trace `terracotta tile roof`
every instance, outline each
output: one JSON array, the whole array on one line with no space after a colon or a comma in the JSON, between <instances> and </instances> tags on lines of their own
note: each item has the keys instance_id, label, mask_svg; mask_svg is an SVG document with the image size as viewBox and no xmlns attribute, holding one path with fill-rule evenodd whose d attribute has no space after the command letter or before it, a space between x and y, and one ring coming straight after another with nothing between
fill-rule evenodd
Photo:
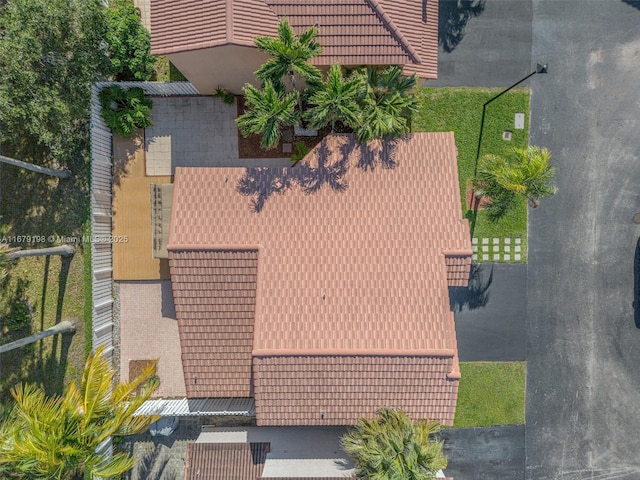
<instances>
[{"instance_id":1,"label":"terracotta tile roof","mask_svg":"<svg viewBox=\"0 0 640 480\"><path fill-rule=\"evenodd\" d=\"M162 55L228 44L246 45L253 46L254 37L260 35L273 35L277 30L277 17L264 0L151 0L151 30L153 55Z\"/></svg>"},{"instance_id":2,"label":"terracotta tile roof","mask_svg":"<svg viewBox=\"0 0 640 480\"><path fill-rule=\"evenodd\" d=\"M188 443L185 464L185 480L255 480L261 478L264 465L269 448L269 443Z\"/></svg>"},{"instance_id":3,"label":"terracotta tile roof","mask_svg":"<svg viewBox=\"0 0 640 480\"><path fill-rule=\"evenodd\" d=\"M471 261L470 235L467 221L462 219L453 133L419 133L394 143L374 143L365 148L357 147L351 135L328 136L295 167L264 169L212 168L177 168L168 248L173 275L178 255L198 255L198 263L183 264L174 285L176 300L176 310L180 325L182 312L179 305L198 304L198 314L209 319L207 302L197 299L217 290L223 297L235 288L214 289L215 282L228 283L230 272L214 280L201 269L209 268L208 259L228 254L229 249L260 249L256 304L256 319L253 348L257 420L262 424L295 425L354 423L359 417L387 404L401 406L417 417L434 417L449 425L453 419L459 374L453 314L449 310L447 285L466 285ZM201 376L216 368L213 354L207 352L207 345L215 345L216 323L203 327L183 351L193 352L193 365L203 365ZM322 402L335 400L331 409ZM197 343L205 333L209 341Z\"/></svg>"},{"instance_id":4,"label":"terracotta tile roof","mask_svg":"<svg viewBox=\"0 0 640 480\"><path fill-rule=\"evenodd\" d=\"M428 418L437 419L445 425L451 425L454 419L459 375L449 379L448 375L453 369L458 370L457 358L442 356L341 356L302 356L254 357L254 376L257 425L353 425L361 416L373 416L381 406L401 407L413 418Z\"/></svg>"},{"instance_id":5,"label":"terracotta tile roof","mask_svg":"<svg viewBox=\"0 0 640 480\"><path fill-rule=\"evenodd\" d=\"M314 25L319 25L319 39L324 51L313 61L319 66L338 62L344 65L405 65L406 73L416 73L425 78L437 78L438 32L438 0L423 1L405 0L151 0L152 53L156 55L187 51L227 44L252 45L256 35L276 35L278 18L288 17L296 32Z\"/></svg>"},{"instance_id":6,"label":"terracotta tile roof","mask_svg":"<svg viewBox=\"0 0 640 480\"><path fill-rule=\"evenodd\" d=\"M208 397L251 397L251 355L253 339L258 252L254 250L195 251L181 250L168 252L181 347L187 397L191 398Z\"/></svg>"},{"instance_id":7,"label":"terracotta tile roof","mask_svg":"<svg viewBox=\"0 0 640 480\"><path fill-rule=\"evenodd\" d=\"M356 163L375 164L386 152L373 149L362 153L350 135L326 137L297 167L286 169L190 168L176 170L169 250L261 247L258 312L255 330L254 351L279 352L319 350L340 351L451 351L455 349L454 325L450 317L447 284L448 275L456 286L470 267L471 249L468 222L462 219L453 133L419 133L397 143L393 152L396 168L367 171L356 167ZM259 214L250 207L250 198L238 192L241 180L265 196L290 182L291 187L282 194L269 196ZM461 265L454 265L448 273L444 253L457 256ZM329 186L330 182L346 184L344 191L337 191ZM304 186L293 180L301 176ZM306 193L323 184L314 194ZM341 152L350 152L345 159Z\"/></svg>"},{"instance_id":8,"label":"terracotta tile roof","mask_svg":"<svg viewBox=\"0 0 640 480\"><path fill-rule=\"evenodd\" d=\"M428 0L423 12L423 1L409 0L264 0L269 4L279 17L287 16L295 30L301 31L313 25L319 25L319 40L323 48L322 53L313 62L319 65L328 65L336 62L346 65L406 65L407 73L417 73L424 78L437 78L438 32L438 0Z\"/></svg>"}]
</instances>

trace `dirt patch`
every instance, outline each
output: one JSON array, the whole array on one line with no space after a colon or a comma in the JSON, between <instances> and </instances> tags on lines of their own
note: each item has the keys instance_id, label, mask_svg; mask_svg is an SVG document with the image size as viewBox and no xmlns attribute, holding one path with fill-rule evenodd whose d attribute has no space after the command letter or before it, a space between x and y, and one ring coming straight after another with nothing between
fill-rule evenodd
<instances>
[{"instance_id":1,"label":"dirt patch","mask_svg":"<svg viewBox=\"0 0 640 480\"><path fill-rule=\"evenodd\" d=\"M466 204L468 210L480 210L486 208L491 202L490 197L485 196L477 197L471 182L468 182L466 186Z\"/></svg>"}]
</instances>

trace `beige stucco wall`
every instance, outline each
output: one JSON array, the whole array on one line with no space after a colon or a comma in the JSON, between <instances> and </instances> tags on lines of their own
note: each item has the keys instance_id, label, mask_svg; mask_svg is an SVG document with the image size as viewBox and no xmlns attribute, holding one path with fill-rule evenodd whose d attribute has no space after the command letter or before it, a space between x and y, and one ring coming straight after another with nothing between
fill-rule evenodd
<instances>
[{"instance_id":1,"label":"beige stucco wall","mask_svg":"<svg viewBox=\"0 0 640 480\"><path fill-rule=\"evenodd\" d=\"M216 47L167 55L170 60L196 88L203 95L211 94L218 86L236 94L241 94L245 83L259 84L253 74L268 57L254 47L230 45Z\"/></svg>"},{"instance_id":2,"label":"beige stucco wall","mask_svg":"<svg viewBox=\"0 0 640 480\"><path fill-rule=\"evenodd\" d=\"M142 23L149 32L150 30L150 0L134 0L134 6L140 10Z\"/></svg>"}]
</instances>

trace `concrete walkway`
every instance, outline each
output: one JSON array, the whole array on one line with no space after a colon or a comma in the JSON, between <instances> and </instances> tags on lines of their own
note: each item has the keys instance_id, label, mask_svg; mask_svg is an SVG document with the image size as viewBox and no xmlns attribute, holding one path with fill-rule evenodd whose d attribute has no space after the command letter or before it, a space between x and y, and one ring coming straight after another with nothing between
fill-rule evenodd
<instances>
[{"instance_id":1,"label":"concrete walkway","mask_svg":"<svg viewBox=\"0 0 640 480\"><path fill-rule=\"evenodd\" d=\"M526 286L527 264L473 264L469 287L465 288L458 287L450 288L450 298L451 308L455 313L455 319L460 361L524 361L526 356Z\"/></svg>"}]
</instances>

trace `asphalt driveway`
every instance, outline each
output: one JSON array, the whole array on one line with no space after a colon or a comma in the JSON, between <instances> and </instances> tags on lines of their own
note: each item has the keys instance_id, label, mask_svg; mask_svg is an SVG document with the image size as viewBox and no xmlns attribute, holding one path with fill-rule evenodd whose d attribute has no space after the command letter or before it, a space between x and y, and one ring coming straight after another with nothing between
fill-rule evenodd
<instances>
[{"instance_id":1,"label":"asphalt driveway","mask_svg":"<svg viewBox=\"0 0 640 480\"><path fill-rule=\"evenodd\" d=\"M446 429L441 432L440 438L445 441L444 452L448 459L449 463L445 471L446 476L462 480L514 480L523 478L525 465L524 450L524 425L511 425L510 426L452 429Z\"/></svg>"},{"instance_id":2,"label":"asphalt driveway","mask_svg":"<svg viewBox=\"0 0 640 480\"><path fill-rule=\"evenodd\" d=\"M473 265L469 287L450 287L450 300L451 308L455 313L455 319L460 361L524 361L526 354L526 286L527 264L502 264L482 263Z\"/></svg>"},{"instance_id":3,"label":"asphalt driveway","mask_svg":"<svg viewBox=\"0 0 640 480\"><path fill-rule=\"evenodd\" d=\"M425 82L426 86L466 86L507 87L531 72L532 10L531 0L439 0L439 37L440 43L438 64L439 76L438 80Z\"/></svg>"},{"instance_id":4,"label":"asphalt driveway","mask_svg":"<svg viewBox=\"0 0 640 480\"><path fill-rule=\"evenodd\" d=\"M638 453L640 422L640 333L634 322L634 258L640 227L631 220L640 209L640 143L637 136L640 129L640 2L629 0L533 0L533 61L549 62L550 73L533 79L531 114L531 143L550 148L557 166L558 194L530 213L527 310L528 326L527 356L526 479L606 479L631 480L640 478L640 457Z\"/></svg>"}]
</instances>

